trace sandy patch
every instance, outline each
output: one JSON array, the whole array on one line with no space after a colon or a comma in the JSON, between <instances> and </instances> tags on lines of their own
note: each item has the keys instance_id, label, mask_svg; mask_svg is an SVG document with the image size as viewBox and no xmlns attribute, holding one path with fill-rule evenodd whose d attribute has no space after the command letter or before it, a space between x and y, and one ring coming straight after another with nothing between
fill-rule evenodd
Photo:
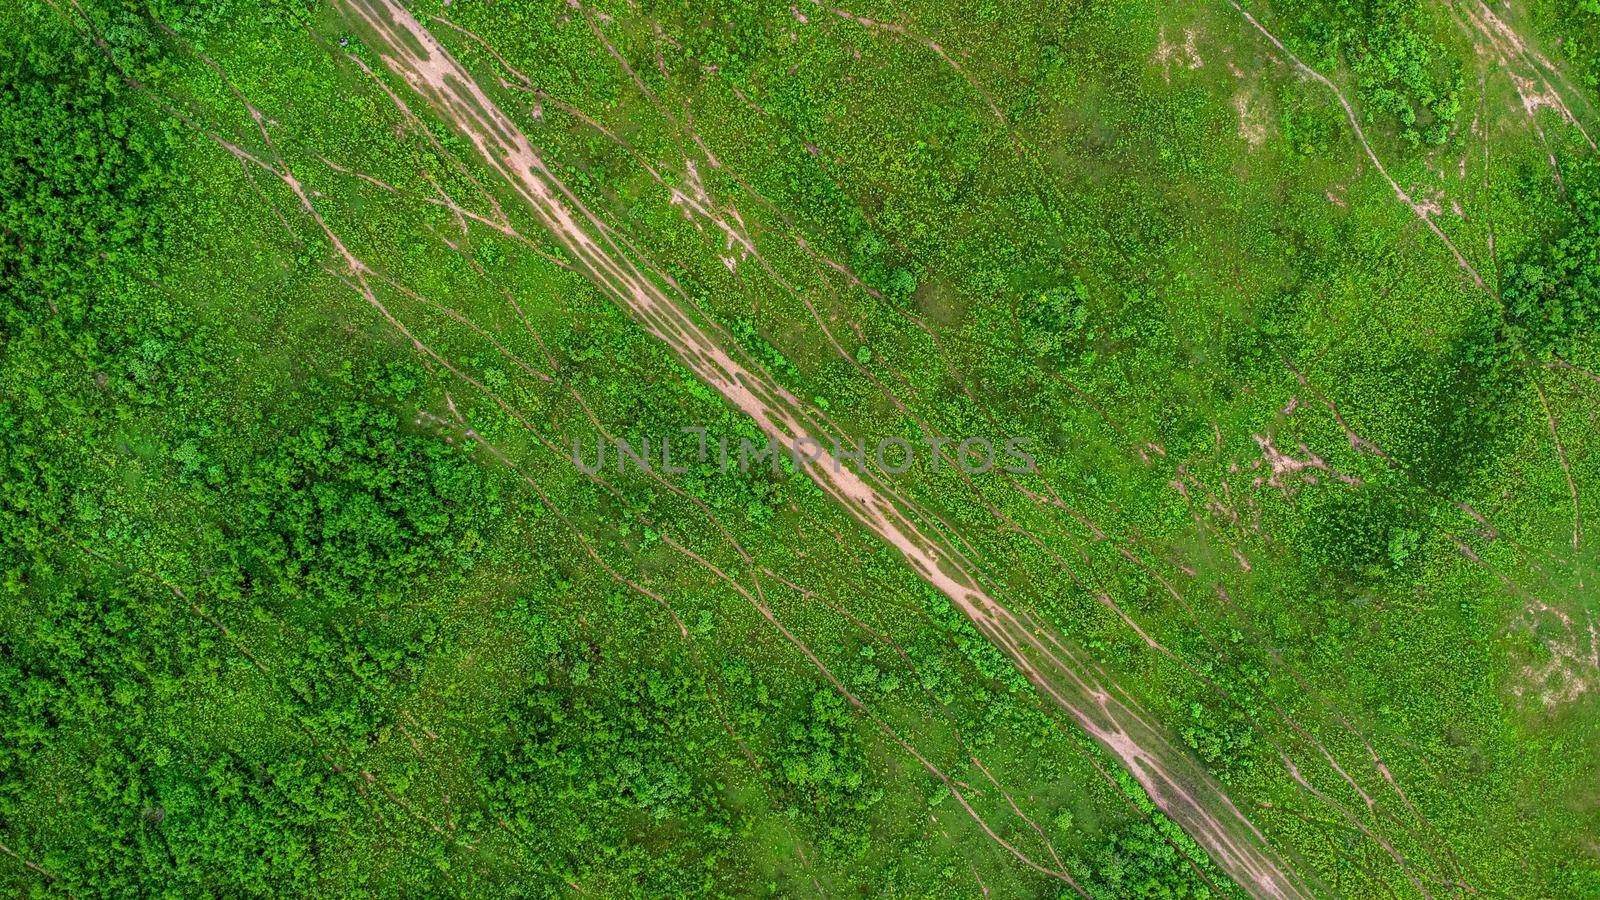
<instances>
[{"instance_id":1,"label":"sandy patch","mask_svg":"<svg viewBox=\"0 0 1600 900\"><path fill-rule=\"evenodd\" d=\"M1249 91L1240 91L1234 95L1232 102L1238 117L1238 136L1247 143L1251 150L1259 149L1265 143L1267 136L1267 128L1259 104L1253 103L1253 93Z\"/></svg>"}]
</instances>

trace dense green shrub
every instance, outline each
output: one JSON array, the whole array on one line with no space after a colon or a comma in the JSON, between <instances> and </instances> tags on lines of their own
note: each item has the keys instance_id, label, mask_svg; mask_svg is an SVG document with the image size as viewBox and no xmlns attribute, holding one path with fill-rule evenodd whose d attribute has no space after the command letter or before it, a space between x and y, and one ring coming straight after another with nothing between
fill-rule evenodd
<instances>
[{"instance_id":1,"label":"dense green shrub","mask_svg":"<svg viewBox=\"0 0 1600 900\"><path fill-rule=\"evenodd\" d=\"M145 105L126 101L129 90L99 49L76 32L62 15L40 4L24 3L0 15L10 39L0 45L0 196L6 197L0 211L0 296L5 304L3 326L8 333L47 315L79 321L93 305L93 274L105 266L160 250L169 224L159 201L175 180L171 126L158 124ZM136 23L114 30L106 39L135 45L144 40Z\"/></svg>"},{"instance_id":2,"label":"dense green shrub","mask_svg":"<svg viewBox=\"0 0 1600 900\"><path fill-rule=\"evenodd\" d=\"M496 491L465 453L441 441L402 433L394 413L359 401L331 410L283 441L276 454L260 461L246 479L249 506L247 546L251 572L293 594L304 592L334 606L389 596L409 581L445 562L468 568L499 510Z\"/></svg>"},{"instance_id":3,"label":"dense green shrub","mask_svg":"<svg viewBox=\"0 0 1600 900\"><path fill-rule=\"evenodd\" d=\"M1513 326L1534 352L1568 353L1577 337L1592 335L1600 324L1600 166L1588 158L1569 162L1566 181L1574 219L1565 233L1549 242L1538 244L1530 254L1506 265L1503 274L1503 297Z\"/></svg>"}]
</instances>

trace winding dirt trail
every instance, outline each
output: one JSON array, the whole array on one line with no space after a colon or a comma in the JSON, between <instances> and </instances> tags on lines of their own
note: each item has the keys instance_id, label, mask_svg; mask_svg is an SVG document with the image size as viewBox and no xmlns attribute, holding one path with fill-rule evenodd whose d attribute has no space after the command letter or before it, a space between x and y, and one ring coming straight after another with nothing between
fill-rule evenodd
<instances>
[{"instance_id":1,"label":"winding dirt trail","mask_svg":"<svg viewBox=\"0 0 1600 900\"><path fill-rule=\"evenodd\" d=\"M986 594L978 569L958 550L917 523L896 498L893 487L824 453L814 454L814 439L832 436L828 424L754 362L734 358L738 343L705 318L670 280L636 259L638 250L592 212L552 173L521 131L423 25L393 0L334 0L361 30L388 68L473 146L479 156L520 199L565 251L575 267L622 306L652 336L666 343L689 369L750 418L786 452L817 458L800 466L816 484L863 525L892 546L917 573L964 612L986 636L1011 657L1019 670L1125 766L1159 807L1190 834L1235 881L1257 897L1309 897L1308 889L1202 768L1143 713L1114 695L1102 671Z\"/></svg>"},{"instance_id":2,"label":"winding dirt trail","mask_svg":"<svg viewBox=\"0 0 1600 900\"><path fill-rule=\"evenodd\" d=\"M1369 141L1354 108L1341 89L1325 76L1303 61L1236 0L1228 0L1229 4L1256 30L1287 58L1298 72L1329 90L1342 108L1348 123L1369 160L1402 202L1406 204L1417 218L1449 249L1458 265L1479 289L1494 295L1478 270L1434 219L1437 211L1405 191L1386 168Z\"/></svg>"}]
</instances>

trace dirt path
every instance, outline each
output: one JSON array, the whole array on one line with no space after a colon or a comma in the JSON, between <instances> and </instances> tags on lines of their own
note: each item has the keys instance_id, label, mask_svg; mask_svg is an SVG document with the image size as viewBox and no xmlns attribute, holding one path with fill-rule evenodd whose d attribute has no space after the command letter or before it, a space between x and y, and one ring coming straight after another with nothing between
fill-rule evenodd
<instances>
[{"instance_id":1,"label":"dirt path","mask_svg":"<svg viewBox=\"0 0 1600 900\"><path fill-rule=\"evenodd\" d=\"M50 883L56 883L59 879L53 872L28 859L4 844L0 842L0 852L16 860L28 870L40 876ZM73 895L69 891L69 896Z\"/></svg>"},{"instance_id":2,"label":"dirt path","mask_svg":"<svg viewBox=\"0 0 1600 900\"><path fill-rule=\"evenodd\" d=\"M392 0L335 0L365 33L385 64L473 146L479 155L553 236L577 268L617 302L654 337L666 343L687 366L791 454L809 436L826 438L831 431L815 412L737 350L737 342L719 332L671 282L635 259L639 255L626 239L587 209L544 163L523 133L425 27ZM1309 892L1202 768L1156 725L1108 691L1095 667L1062 645L1049 642L983 590L977 569L945 541L926 533L893 497L893 488L824 454L801 467L823 491L846 508L860 523L894 547L918 574L947 597L1016 662L1017 668L1125 766L1158 805L1205 848L1222 869L1253 894L1262 897L1305 897Z\"/></svg>"},{"instance_id":3,"label":"dirt path","mask_svg":"<svg viewBox=\"0 0 1600 900\"><path fill-rule=\"evenodd\" d=\"M1341 106L1357 140L1372 164L1397 195L1440 241L1450 250L1459 266L1467 273L1478 288L1492 294L1481 274L1433 218L1437 211L1426 204L1419 202L1403 189L1386 168L1371 145L1353 107L1340 88L1322 74L1305 63L1235 0L1229 0L1230 5L1278 50L1286 57L1298 72L1329 90Z\"/></svg>"}]
</instances>

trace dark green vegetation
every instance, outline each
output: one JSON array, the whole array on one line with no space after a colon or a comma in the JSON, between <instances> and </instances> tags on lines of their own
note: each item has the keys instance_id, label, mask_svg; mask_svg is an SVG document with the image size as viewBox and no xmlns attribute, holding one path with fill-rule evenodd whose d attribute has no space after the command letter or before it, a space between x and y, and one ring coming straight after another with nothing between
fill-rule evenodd
<instances>
[{"instance_id":1,"label":"dark green vegetation","mask_svg":"<svg viewBox=\"0 0 1600 900\"><path fill-rule=\"evenodd\" d=\"M566 457L573 437L759 433L559 258L531 218L330 7L308 0L22 2L0 11L0 474L0 886L13 895L1066 896L1123 897L1226 897L1243 893L940 595L795 473L583 476ZM859 435L1029 436L1042 472L1015 481L918 465L896 484L948 524L1004 597L1099 663L1212 774L1319 896L1589 897L1600 891L1600 642L1596 639L1593 424L1600 400L1600 174L1587 135L1599 135L1600 11L1581 4L1366 3L1248 3L1249 13L1346 96L1362 130L1230 4L920 3L831 9L777 2L664 5L427 1L425 22L470 67L583 201L639 246L778 380ZM1436 234L1375 167L1360 139L1440 231ZM366 294L329 232L370 271Z\"/></svg>"}]
</instances>

